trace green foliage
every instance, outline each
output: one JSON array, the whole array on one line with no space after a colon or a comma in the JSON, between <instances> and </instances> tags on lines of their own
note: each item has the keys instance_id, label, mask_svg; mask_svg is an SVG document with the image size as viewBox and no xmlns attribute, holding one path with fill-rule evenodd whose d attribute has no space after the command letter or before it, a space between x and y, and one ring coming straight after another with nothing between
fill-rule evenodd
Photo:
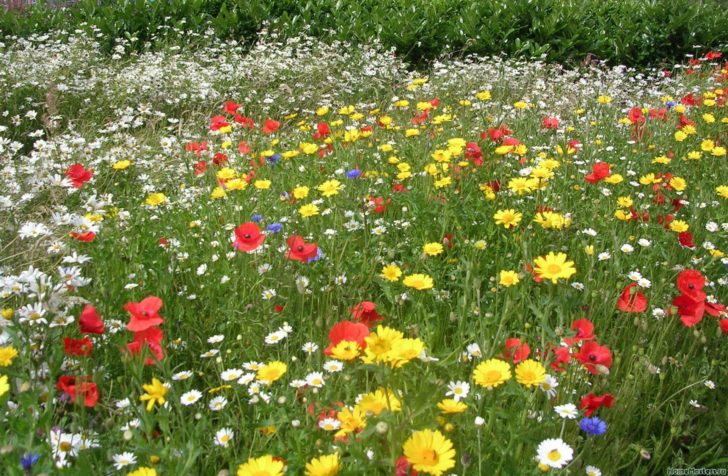
<instances>
[{"instance_id":1,"label":"green foliage","mask_svg":"<svg viewBox=\"0 0 728 476\"><path fill-rule=\"evenodd\" d=\"M163 45L169 42L187 42L183 30L203 34L211 27L217 40L236 39L250 45L261 28L269 27L286 39L304 33L320 38L366 43L377 37L387 47L393 47L412 64L420 66L444 55L490 55L502 53L536 57L546 54L549 60L576 63L590 55L614 64L652 65L681 59L696 46L719 47L728 43L728 12L715 1L647 0L491 0L479 2L460 0L310 0L306 1L282 0L176 0L162 1L130 0L104 3L93 0L82 0L75 6L64 9L50 9L42 3L23 11L0 11L0 38L24 37L34 33L60 29L93 29L103 38L106 51L112 51L116 37L139 38L138 47Z\"/></svg>"}]
</instances>

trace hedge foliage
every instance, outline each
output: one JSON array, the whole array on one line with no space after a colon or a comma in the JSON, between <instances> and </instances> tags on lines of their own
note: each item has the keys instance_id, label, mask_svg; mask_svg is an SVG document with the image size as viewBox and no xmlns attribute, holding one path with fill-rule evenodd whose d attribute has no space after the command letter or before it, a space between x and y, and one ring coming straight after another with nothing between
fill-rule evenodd
<instances>
[{"instance_id":1,"label":"hedge foliage","mask_svg":"<svg viewBox=\"0 0 728 476\"><path fill-rule=\"evenodd\" d=\"M183 32L197 32L204 38L210 29L219 40L237 39L249 44L255 41L256 33L266 27L286 38L305 32L318 38L348 40L355 44L378 38L386 48L393 47L415 66L445 55L500 54L535 56L547 55L548 60L574 63L590 56L615 64L650 65L684 59L684 54L696 52L695 46L720 48L728 43L728 11L716 0L354 0L132 0L112 2L82 0L71 8L55 9L39 4L23 11L0 12L0 33L5 41L14 36L24 37L34 33L59 29L94 28L102 34L108 51L112 51L116 37L138 38L138 48L180 42Z\"/></svg>"}]
</instances>

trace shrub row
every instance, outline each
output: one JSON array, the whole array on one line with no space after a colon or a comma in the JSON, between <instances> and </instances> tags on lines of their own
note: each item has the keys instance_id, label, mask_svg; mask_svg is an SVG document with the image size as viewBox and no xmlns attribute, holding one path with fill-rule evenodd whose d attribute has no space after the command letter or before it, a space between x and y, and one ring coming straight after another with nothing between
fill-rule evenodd
<instances>
[{"instance_id":1,"label":"shrub row","mask_svg":"<svg viewBox=\"0 0 728 476\"><path fill-rule=\"evenodd\" d=\"M356 44L378 38L386 48L395 47L398 53L417 66L444 55L499 54L534 56L546 55L549 60L572 63L592 57L616 64L651 65L683 59L685 54L694 53L697 46L719 48L728 43L728 11L716 0L343 0L130 0L122 1L82 0L73 7L59 9L39 4L24 10L0 11L0 34L6 42L13 37L57 29L93 28L103 35L106 51L113 51L115 38L138 38L138 48L178 42L191 30L205 38L205 32L213 32L217 40L237 39L249 44L255 41L256 33L266 26L284 37L296 36L303 32L320 38L346 40Z\"/></svg>"}]
</instances>

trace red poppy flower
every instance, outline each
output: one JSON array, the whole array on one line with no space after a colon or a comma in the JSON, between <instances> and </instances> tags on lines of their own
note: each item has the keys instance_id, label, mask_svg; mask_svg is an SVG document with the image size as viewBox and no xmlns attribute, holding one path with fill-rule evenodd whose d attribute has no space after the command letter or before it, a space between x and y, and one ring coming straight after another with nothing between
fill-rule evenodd
<instances>
[{"instance_id":1,"label":"red poppy flower","mask_svg":"<svg viewBox=\"0 0 728 476\"><path fill-rule=\"evenodd\" d=\"M211 124L210 129L212 131L217 131L223 127L229 126L230 125L225 116L219 115L218 116L214 116L211 120Z\"/></svg>"},{"instance_id":2,"label":"red poppy flower","mask_svg":"<svg viewBox=\"0 0 728 476\"><path fill-rule=\"evenodd\" d=\"M618 300L617 307L620 311L630 313L640 313L645 311L648 305L646 297L641 290L632 291L632 289L638 286L637 283L631 283L625 287Z\"/></svg>"},{"instance_id":3,"label":"red poppy flower","mask_svg":"<svg viewBox=\"0 0 728 476\"><path fill-rule=\"evenodd\" d=\"M276 132L280 127L281 123L272 119L266 119L263 126L262 131L265 134L271 134Z\"/></svg>"},{"instance_id":4,"label":"red poppy flower","mask_svg":"<svg viewBox=\"0 0 728 476\"><path fill-rule=\"evenodd\" d=\"M471 161L477 166L482 166L483 162L482 156L482 152L480 148L477 143L473 142L466 143L465 158Z\"/></svg>"},{"instance_id":5,"label":"red poppy flower","mask_svg":"<svg viewBox=\"0 0 728 476\"><path fill-rule=\"evenodd\" d=\"M225 165L226 162L228 162L228 156L225 154L221 152L216 152L213 158L213 163L214 165L219 167Z\"/></svg>"},{"instance_id":6,"label":"red poppy flower","mask_svg":"<svg viewBox=\"0 0 728 476\"><path fill-rule=\"evenodd\" d=\"M364 324L370 328L372 324L384 320L383 316L379 315L376 310L376 304L370 301L363 301L352 308L352 316L355 321Z\"/></svg>"},{"instance_id":7,"label":"red poppy flower","mask_svg":"<svg viewBox=\"0 0 728 476\"><path fill-rule=\"evenodd\" d=\"M363 323L348 321L342 321L333 326L329 333L330 346L325 349L325 354L329 355L334 347L342 341L356 342L362 350L367 347L365 339L369 334L369 328Z\"/></svg>"},{"instance_id":8,"label":"red poppy flower","mask_svg":"<svg viewBox=\"0 0 728 476\"><path fill-rule=\"evenodd\" d=\"M196 176L198 176L202 174L206 171L208 167L206 161L202 160L198 160L194 166L194 172Z\"/></svg>"},{"instance_id":9,"label":"red poppy flower","mask_svg":"<svg viewBox=\"0 0 728 476\"><path fill-rule=\"evenodd\" d=\"M406 456L402 455L396 460L395 467L395 476L417 476L420 474L412 466Z\"/></svg>"},{"instance_id":10,"label":"red poppy flower","mask_svg":"<svg viewBox=\"0 0 728 476\"><path fill-rule=\"evenodd\" d=\"M317 256L318 248L316 243L305 243L305 240L300 236L297 235L288 237L287 242L289 249L287 253L287 258L303 262L308 262L308 260Z\"/></svg>"},{"instance_id":11,"label":"red poppy flower","mask_svg":"<svg viewBox=\"0 0 728 476\"><path fill-rule=\"evenodd\" d=\"M690 249L694 249L695 247L694 243L693 242L692 235L689 231L685 231L678 234L678 238L680 245L686 248Z\"/></svg>"},{"instance_id":12,"label":"red poppy flower","mask_svg":"<svg viewBox=\"0 0 728 476\"><path fill-rule=\"evenodd\" d=\"M689 93L680 99L680 103L687 106L694 106L697 102L695 97L693 93Z\"/></svg>"},{"instance_id":13,"label":"red poppy flower","mask_svg":"<svg viewBox=\"0 0 728 476\"><path fill-rule=\"evenodd\" d=\"M130 331L136 332L143 331L157 325L164 323L164 319L158 314L159 309L162 307L163 303L161 299L155 296L149 296L138 303L132 302L125 304L124 309L131 313L131 318L127 328Z\"/></svg>"},{"instance_id":14,"label":"red poppy flower","mask_svg":"<svg viewBox=\"0 0 728 476\"><path fill-rule=\"evenodd\" d=\"M547 129L557 129L559 126L559 122L557 118L549 117L547 116L543 118L542 123L542 128Z\"/></svg>"},{"instance_id":15,"label":"red poppy flower","mask_svg":"<svg viewBox=\"0 0 728 476\"><path fill-rule=\"evenodd\" d=\"M580 404L580 408L585 410L585 415L590 418L594 412L599 408L603 406L609 409L614 404L614 400L613 396L609 393L600 396L591 393L581 399Z\"/></svg>"},{"instance_id":16,"label":"red poppy flower","mask_svg":"<svg viewBox=\"0 0 728 476\"><path fill-rule=\"evenodd\" d=\"M575 343L583 341L589 341L595 339L595 336L593 332L594 326L588 319L585 318L576 320L572 323L571 330L576 331L575 338L565 339L569 345L573 345Z\"/></svg>"},{"instance_id":17,"label":"red poppy flower","mask_svg":"<svg viewBox=\"0 0 728 476\"><path fill-rule=\"evenodd\" d=\"M207 142L205 141L200 143L194 142L190 142L186 144L186 151L189 152L195 152L198 157L202 154L201 153L207 149Z\"/></svg>"},{"instance_id":18,"label":"red poppy flower","mask_svg":"<svg viewBox=\"0 0 728 476\"><path fill-rule=\"evenodd\" d=\"M66 177L70 179L72 183L74 188L81 188L83 184L89 181L93 175L93 171L85 169L83 165L78 163L72 165L67 169L65 173Z\"/></svg>"},{"instance_id":19,"label":"red poppy flower","mask_svg":"<svg viewBox=\"0 0 728 476\"><path fill-rule=\"evenodd\" d=\"M224 105L224 112L225 112L229 114L235 114L237 111L241 106L241 104L238 104L232 101L226 101Z\"/></svg>"},{"instance_id":20,"label":"red poppy flower","mask_svg":"<svg viewBox=\"0 0 728 476\"><path fill-rule=\"evenodd\" d=\"M722 318L724 319L720 319L719 325L721 330L723 334L728 334L728 318Z\"/></svg>"},{"instance_id":21,"label":"red poppy flower","mask_svg":"<svg viewBox=\"0 0 728 476\"><path fill-rule=\"evenodd\" d=\"M156 360L148 356L144 361L144 365L151 365L162 360L164 356L163 349L161 344L164 336L162 330L158 327L151 327L143 331L135 332L134 341L126 345L128 350L133 355L140 355L146 346L156 358Z\"/></svg>"},{"instance_id":22,"label":"red poppy flower","mask_svg":"<svg viewBox=\"0 0 728 476\"><path fill-rule=\"evenodd\" d=\"M238 145L238 151L241 155L245 155L249 153L251 149L249 143L245 141L241 141Z\"/></svg>"},{"instance_id":23,"label":"red poppy flower","mask_svg":"<svg viewBox=\"0 0 728 476\"><path fill-rule=\"evenodd\" d=\"M90 334L104 334L104 323L93 306L89 304L84 307L79 318L79 324L81 333Z\"/></svg>"},{"instance_id":24,"label":"red poppy flower","mask_svg":"<svg viewBox=\"0 0 728 476\"><path fill-rule=\"evenodd\" d=\"M596 162L592 167L592 173L585 176L585 178L589 183L594 184L599 182L610 176L610 164L603 162Z\"/></svg>"},{"instance_id":25,"label":"red poppy flower","mask_svg":"<svg viewBox=\"0 0 728 476\"><path fill-rule=\"evenodd\" d=\"M83 400L83 404L87 407L94 407L99 398L98 387L91 381L91 377L85 377L77 379L75 377L67 376L60 376L56 388L69 396L72 402L76 402L78 396Z\"/></svg>"},{"instance_id":26,"label":"red poppy flower","mask_svg":"<svg viewBox=\"0 0 728 476\"><path fill-rule=\"evenodd\" d=\"M612 354L608 347L599 345L596 341L590 341L583 344L578 353L573 356L592 374L607 373L612 365Z\"/></svg>"},{"instance_id":27,"label":"red poppy flower","mask_svg":"<svg viewBox=\"0 0 728 476\"><path fill-rule=\"evenodd\" d=\"M319 140L325 138L329 136L331 132L330 126L326 123L322 122L317 124L317 130L313 135L313 139L315 140Z\"/></svg>"},{"instance_id":28,"label":"red poppy flower","mask_svg":"<svg viewBox=\"0 0 728 476\"><path fill-rule=\"evenodd\" d=\"M527 359L530 354L530 346L526 343L522 343L520 338L510 338L505 341L504 356L505 360L512 360L515 365Z\"/></svg>"},{"instance_id":29,"label":"red poppy flower","mask_svg":"<svg viewBox=\"0 0 728 476\"><path fill-rule=\"evenodd\" d=\"M679 292L694 301L700 301L705 300L706 295L703 291L705 284L705 278L698 270L689 269L681 272L677 278L677 285Z\"/></svg>"},{"instance_id":30,"label":"red poppy flower","mask_svg":"<svg viewBox=\"0 0 728 476\"><path fill-rule=\"evenodd\" d=\"M381 214L385 213L387 206L391 205L392 201L390 198L385 201L385 199L381 197L368 197L367 201L369 205L372 209L374 213Z\"/></svg>"},{"instance_id":31,"label":"red poppy flower","mask_svg":"<svg viewBox=\"0 0 728 476\"><path fill-rule=\"evenodd\" d=\"M673 299L672 304L677 307L681 320L686 327L693 327L701 321L704 315L705 309L705 304L704 300L696 301L686 295L682 294Z\"/></svg>"},{"instance_id":32,"label":"red poppy flower","mask_svg":"<svg viewBox=\"0 0 728 476\"><path fill-rule=\"evenodd\" d=\"M569 347L559 347L553 349L554 354L557 358L549 365L553 370L557 372L564 372L566 369L566 365L571 361L571 355Z\"/></svg>"},{"instance_id":33,"label":"red poppy flower","mask_svg":"<svg viewBox=\"0 0 728 476\"><path fill-rule=\"evenodd\" d=\"M642 112L640 108L635 107L630 110L628 114L628 118L632 124L637 125L645 123L646 119Z\"/></svg>"},{"instance_id":34,"label":"red poppy flower","mask_svg":"<svg viewBox=\"0 0 728 476\"><path fill-rule=\"evenodd\" d=\"M66 337L63 339L64 343L64 351L66 355L73 356L86 356L90 355L93 347L92 341L87 337L80 339L74 339Z\"/></svg>"},{"instance_id":35,"label":"red poppy flower","mask_svg":"<svg viewBox=\"0 0 728 476\"><path fill-rule=\"evenodd\" d=\"M92 242L95 238L96 234L93 232L89 231L84 233L72 232L71 231L70 236L81 242Z\"/></svg>"},{"instance_id":36,"label":"red poppy flower","mask_svg":"<svg viewBox=\"0 0 728 476\"><path fill-rule=\"evenodd\" d=\"M259 227L254 223L250 222L246 222L235 229L235 240L233 245L238 251L251 252L258 248L264 241L266 237L265 235L261 233Z\"/></svg>"}]
</instances>

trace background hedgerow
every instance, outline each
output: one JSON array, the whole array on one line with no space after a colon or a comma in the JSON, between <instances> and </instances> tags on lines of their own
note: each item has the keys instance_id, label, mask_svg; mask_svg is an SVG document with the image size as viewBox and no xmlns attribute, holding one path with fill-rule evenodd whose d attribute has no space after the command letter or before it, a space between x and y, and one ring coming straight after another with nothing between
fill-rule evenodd
<instances>
[{"instance_id":1,"label":"background hedgerow","mask_svg":"<svg viewBox=\"0 0 728 476\"><path fill-rule=\"evenodd\" d=\"M724 26L728 21L728 13L719 1L649 0L514 0L508 1L418 0L414 1L348 0L271 1L227 0L177 0L161 2L134 1L104 2L83 0L67 8L46 8L42 2L25 10L0 11L0 40L6 41L48 31L81 29L94 33L106 53L114 53L117 38L134 39L133 47L138 51L180 43L191 45L203 40L209 28L220 42L232 40L251 46L260 30L269 27L286 38L304 34L329 41L338 40L364 46L376 38L387 48L392 47L411 64L420 66L441 56L496 55L502 52L512 56L545 57L551 61L577 63L592 57L614 64L651 65L680 61L698 45L718 47L728 42Z\"/></svg>"},{"instance_id":2,"label":"background hedgerow","mask_svg":"<svg viewBox=\"0 0 728 476\"><path fill-rule=\"evenodd\" d=\"M160 474L232 474L249 459L271 455L285 459L289 474L301 474L312 458L337 453L343 474L391 474L416 452L418 432L437 429L457 452L445 474L540 474L539 461L565 467L552 474L634 474L656 474L670 467L725 467L725 317L708 315L688 329L674 300L685 288L675 280L688 268L707 278L699 304L716 311L726 301L728 236L726 143L725 69L714 53L664 71L590 64L571 69L543 62L490 57L440 59L423 78L380 43L356 48L347 43L266 35L252 49L202 38L195 49L174 46L136 51L132 38L115 40L116 59L104 54L103 39L83 32L32 35L5 44L0 53L0 348L0 428L6 436L0 455L6 473L124 474L149 465ZM392 365L326 355L334 331L364 300L375 304L382 322L417 351L398 369ZM161 298L162 359L156 359L153 335L145 343L151 366L128 354L135 335L127 325L146 319L133 305L153 295ZM237 226L254 221L266 235L251 254L235 248ZM310 263L290 260L288 238L298 235L322 251ZM99 400L85 407L64 376L96 385ZM104 334L90 333L91 353L64 343L103 323ZM551 253L565 253L575 272L538 264ZM325 429L327 424L355 427L344 441ZM562 349L572 349L564 373L552 365ZM503 364L514 377L489 390L484 383L503 378ZM365 423L344 415L343 407L368 414ZM629 285L643 293L639 303L623 295ZM600 348L580 361L577 354L598 340ZM609 403L591 412L581 399L596 400ZM513 363L528 354L530 374ZM670 228L688 225L690 241ZM512 227L495 219L510 215ZM263 375L281 377L263 384ZM85 312L93 304L99 318Z\"/></svg>"}]
</instances>

